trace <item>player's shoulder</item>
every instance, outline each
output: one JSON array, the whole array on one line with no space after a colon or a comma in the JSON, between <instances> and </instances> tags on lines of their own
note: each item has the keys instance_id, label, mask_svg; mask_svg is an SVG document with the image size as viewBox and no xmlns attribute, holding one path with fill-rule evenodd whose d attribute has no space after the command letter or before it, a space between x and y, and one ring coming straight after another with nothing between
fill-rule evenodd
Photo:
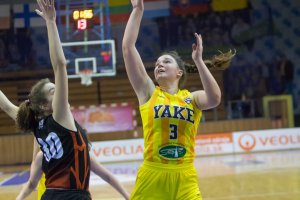
<instances>
[{"instance_id":1,"label":"player's shoulder","mask_svg":"<svg viewBox=\"0 0 300 200\"><path fill-rule=\"evenodd\" d=\"M191 96L191 92L189 90L185 89L180 89L178 93L179 95L184 96Z\"/></svg>"}]
</instances>

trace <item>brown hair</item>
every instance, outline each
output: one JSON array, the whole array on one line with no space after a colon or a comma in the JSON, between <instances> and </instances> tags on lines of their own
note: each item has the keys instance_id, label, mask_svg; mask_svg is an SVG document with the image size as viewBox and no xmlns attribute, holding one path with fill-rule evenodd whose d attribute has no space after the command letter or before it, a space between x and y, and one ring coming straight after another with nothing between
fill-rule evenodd
<instances>
[{"instance_id":1,"label":"brown hair","mask_svg":"<svg viewBox=\"0 0 300 200\"><path fill-rule=\"evenodd\" d=\"M51 81L48 79L43 79L39 81L31 88L30 94L28 95L28 99L24 101L20 104L19 109L17 114L17 118L16 122L17 126L20 130L24 132L28 132L33 131L37 123L38 118L39 116L43 116L43 111L41 107L41 105L47 103L47 100L43 91L43 86Z\"/></svg>"},{"instance_id":2,"label":"brown hair","mask_svg":"<svg viewBox=\"0 0 300 200\"><path fill-rule=\"evenodd\" d=\"M232 59L235 55L236 54L236 50L234 48L234 51L230 50L228 52L224 53L220 51L219 50L220 54L216 55L215 55L209 60L204 60L204 62L208 68L208 69L213 70L215 69L220 70L224 70L228 68L230 64ZM194 65L184 62L177 52L175 51L166 51L161 54L161 56L164 55L169 55L173 57L177 63L179 67L183 72L182 76L179 81L179 88L182 88L187 78L187 73L197 73L198 71L196 65Z\"/></svg>"},{"instance_id":3,"label":"brown hair","mask_svg":"<svg viewBox=\"0 0 300 200\"><path fill-rule=\"evenodd\" d=\"M216 55L214 55L211 59L207 60L204 60L204 62L209 70L224 70L228 68L230 64L232 59L236 54L236 50L234 48L234 51L230 50L228 52L224 53L220 51L219 50L220 54ZM186 71L189 73L194 73L198 72L197 68L195 65L187 64Z\"/></svg>"}]
</instances>

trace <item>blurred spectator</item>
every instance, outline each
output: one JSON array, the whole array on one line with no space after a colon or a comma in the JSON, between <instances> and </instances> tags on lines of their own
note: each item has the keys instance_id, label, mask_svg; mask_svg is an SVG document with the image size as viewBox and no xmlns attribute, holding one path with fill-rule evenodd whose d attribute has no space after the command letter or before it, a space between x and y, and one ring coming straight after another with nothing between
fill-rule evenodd
<instances>
[{"instance_id":1,"label":"blurred spectator","mask_svg":"<svg viewBox=\"0 0 300 200\"><path fill-rule=\"evenodd\" d=\"M8 63L6 49L4 41L1 36L0 41L0 68L1 70L6 67L7 67Z\"/></svg>"},{"instance_id":2,"label":"blurred spectator","mask_svg":"<svg viewBox=\"0 0 300 200\"><path fill-rule=\"evenodd\" d=\"M168 24L165 17L160 17L156 19L156 22L158 27L160 43L160 47L163 51L167 46L168 42Z\"/></svg>"},{"instance_id":3,"label":"blurred spectator","mask_svg":"<svg viewBox=\"0 0 300 200\"><path fill-rule=\"evenodd\" d=\"M231 30L231 34L232 38L236 44L240 45L243 44L243 43L245 39L242 37L245 37L245 33L250 30L250 25L247 23L241 18L237 18L237 20L235 24L233 26Z\"/></svg>"},{"instance_id":4,"label":"blurred spectator","mask_svg":"<svg viewBox=\"0 0 300 200\"><path fill-rule=\"evenodd\" d=\"M33 45L32 41L30 37L30 29L26 28L22 29L18 29L17 38L17 44L20 55L20 64L25 65L29 64L30 57L32 52L32 45Z\"/></svg>"},{"instance_id":5,"label":"blurred spectator","mask_svg":"<svg viewBox=\"0 0 300 200\"><path fill-rule=\"evenodd\" d=\"M169 30L168 34L170 42L170 46L172 47L176 47L178 44L179 36L178 38L179 28L179 21L178 16L172 16L168 17Z\"/></svg>"},{"instance_id":6,"label":"blurred spectator","mask_svg":"<svg viewBox=\"0 0 300 200\"><path fill-rule=\"evenodd\" d=\"M284 85L284 93L291 94L292 94L293 88L294 70L294 66L292 62L285 57L287 56L283 56L281 60L280 61L280 66L282 81Z\"/></svg>"},{"instance_id":7,"label":"blurred spectator","mask_svg":"<svg viewBox=\"0 0 300 200\"><path fill-rule=\"evenodd\" d=\"M19 63L21 58L17 44L16 36L14 32L14 30L9 30L6 35L6 41L8 53L8 56L10 64L17 64Z\"/></svg>"},{"instance_id":8,"label":"blurred spectator","mask_svg":"<svg viewBox=\"0 0 300 200\"><path fill-rule=\"evenodd\" d=\"M278 95L282 94L284 90L283 85L281 74L280 66L275 62L276 63L271 63L270 69L271 75L268 81L268 92L272 95Z\"/></svg>"},{"instance_id":9,"label":"blurred spectator","mask_svg":"<svg viewBox=\"0 0 300 200\"><path fill-rule=\"evenodd\" d=\"M195 32L199 32L201 30L196 30L196 22L195 24L196 18L195 19L193 15L188 15L186 19L186 27L184 31L185 36L184 37L188 40L193 40L194 38L194 34Z\"/></svg>"},{"instance_id":10,"label":"blurred spectator","mask_svg":"<svg viewBox=\"0 0 300 200\"><path fill-rule=\"evenodd\" d=\"M257 85L253 87L255 87L255 95L254 99L256 99L256 112L257 116L263 116L263 106L262 101L263 97L267 94L267 81L269 78L269 70L267 65L260 61L259 62L257 65L258 68L256 74L260 76Z\"/></svg>"},{"instance_id":11,"label":"blurred spectator","mask_svg":"<svg viewBox=\"0 0 300 200\"><path fill-rule=\"evenodd\" d=\"M293 104L294 107L297 107L297 103L293 88L294 74L294 67L293 63L289 60L287 58L284 54L282 58L280 61L280 66L281 74L283 85L283 93L288 94L289 94L292 96Z\"/></svg>"},{"instance_id":12,"label":"blurred spectator","mask_svg":"<svg viewBox=\"0 0 300 200\"><path fill-rule=\"evenodd\" d=\"M181 42L184 41L182 42L186 41L186 35L187 23L188 19L187 21L187 16L185 15L181 15L179 19L179 33Z\"/></svg>"}]
</instances>

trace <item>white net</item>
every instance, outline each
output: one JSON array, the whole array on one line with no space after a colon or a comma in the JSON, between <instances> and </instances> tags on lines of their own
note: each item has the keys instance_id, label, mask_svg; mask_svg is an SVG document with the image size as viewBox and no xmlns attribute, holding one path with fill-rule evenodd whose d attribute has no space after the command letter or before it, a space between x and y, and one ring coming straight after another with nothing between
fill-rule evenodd
<instances>
[{"instance_id":1,"label":"white net","mask_svg":"<svg viewBox=\"0 0 300 200\"><path fill-rule=\"evenodd\" d=\"M80 74L81 80L81 84L87 86L91 85L92 83L92 75L91 77L92 73L92 70L84 70L79 72Z\"/></svg>"}]
</instances>

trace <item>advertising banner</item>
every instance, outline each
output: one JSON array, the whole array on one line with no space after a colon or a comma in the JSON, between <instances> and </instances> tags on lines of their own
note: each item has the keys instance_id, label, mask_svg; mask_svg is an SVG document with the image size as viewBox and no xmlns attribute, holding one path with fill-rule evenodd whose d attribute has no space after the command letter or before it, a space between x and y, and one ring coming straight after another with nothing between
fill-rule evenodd
<instances>
[{"instance_id":1,"label":"advertising banner","mask_svg":"<svg viewBox=\"0 0 300 200\"><path fill-rule=\"evenodd\" d=\"M212 134L198 135L196 139L196 148L195 146L196 155L209 155L220 154L233 153L233 144L232 133L220 133L216 134Z\"/></svg>"},{"instance_id":2,"label":"advertising banner","mask_svg":"<svg viewBox=\"0 0 300 200\"><path fill-rule=\"evenodd\" d=\"M97 161L102 162L126 161L133 160L142 160L143 158L144 143L143 139L129 139L127 140L119 140L109 141L93 142L92 144L92 148L90 152Z\"/></svg>"},{"instance_id":3,"label":"advertising banner","mask_svg":"<svg viewBox=\"0 0 300 200\"><path fill-rule=\"evenodd\" d=\"M248 131L229 133L221 133L198 135L196 138L196 143L195 148L196 156L229 154L251 152L275 150L294 149L300 149L300 128L288 128L286 129L274 129L254 131ZM130 161L135 160L143 160L144 143L143 139L129 139L127 140L117 140L111 141L93 142L92 145L91 153L96 160L100 162Z\"/></svg>"},{"instance_id":4,"label":"advertising banner","mask_svg":"<svg viewBox=\"0 0 300 200\"><path fill-rule=\"evenodd\" d=\"M236 153L245 152L266 151L270 150L274 150L293 149L300 148L300 128L287 128L285 129L273 129L267 130L251 131L237 132L233 133L234 143L234 149Z\"/></svg>"},{"instance_id":5,"label":"advertising banner","mask_svg":"<svg viewBox=\"0 0 300 200\"><path fill-rule=\"evenodd\" d=\"M134 117L135 117L135 112L131 104L123 103L125 104L120 104L102 105L91 107L81 107L72 109L73 116L80 125L87 130L88 133L115 132L116 131L129 131L134 129L136 124Z\"/></svg>"}]
</instances>

